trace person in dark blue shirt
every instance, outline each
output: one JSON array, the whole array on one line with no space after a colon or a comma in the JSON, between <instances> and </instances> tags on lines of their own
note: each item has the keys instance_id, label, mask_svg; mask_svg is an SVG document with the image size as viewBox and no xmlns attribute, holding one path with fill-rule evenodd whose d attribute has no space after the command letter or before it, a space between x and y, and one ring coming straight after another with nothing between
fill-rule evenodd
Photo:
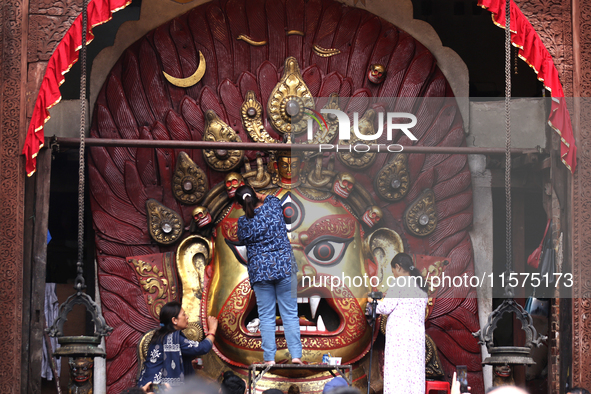
<instances>
[{"instance_id":1,"label":"person in dark blue shirt","mask_svg":"<svg viewBox=\"0 0 591 394\"><path fill-rule=\"evenodd\" d=\"M218 323L216 317L208 316L208 332L204 340L198 342L187 339L181 330L188 328L188 318L184 310L179 302L174 301L166 304L162 307L159 315L161 326L154 334L149 345L147 356L137 384L142 387L151 382L155 385L162 385L167 384L172 387L182 385L186 376L193 375L192 360L196 357L208 353L211 349L214 341Z\"/></svg>"},{"instance_id":2,"label":"person in dark blue shirt","mask_svg":"<svg viewBox=\"0 0 591 394\"><path fill-rule=\"evenodd\" d=\"M251 287L255 292L260 322L260 328L264 360L265 364L274 364L276 349L275 335L276 319L275 305L277 302L283 324L285 337L290 354L292 358L292 363L301 364L302 348L300 336L299 318L297 314L297 302L296 293L292 294L292 284L295 290L297 267L287 233L282 207L279 199L274 196L268 196L256 193L250 186L242 186L236 190L236 199L246 214L238 219L237 235L240 242L246 246L248 262L247 268Z\"/></svg>"}]
</instances>

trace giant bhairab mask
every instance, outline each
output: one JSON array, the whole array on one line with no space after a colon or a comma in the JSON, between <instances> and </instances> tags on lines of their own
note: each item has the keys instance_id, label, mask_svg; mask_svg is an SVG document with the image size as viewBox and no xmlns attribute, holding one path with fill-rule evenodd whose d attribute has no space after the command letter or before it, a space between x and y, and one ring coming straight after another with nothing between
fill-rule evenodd
<instances>
[{"instance_id":1,"label":"giant bhairab mask","mask_svg":"<svg viewBox=\"0 0 591 394\"><path fill-rule=\"evenodd\" d=\"M229 144L227 154L216 148L205 156L201 150L161 147L155 149L95 147L89 151L89 190L95 234L99 289L107 323L116 329L107 340L108 392L121 392L135 376L135 344L144 333L158 325L156 306L170 299L182 299L185 309L195 310L192 323L204 323L207 312L218 314L221 324L214 351L207 356L206 373L213 376L230 367L243 372L238 366L262 359L257 335L243 331L243 323L254 317L244 260L244 249L235 243L235 223L242 213L230 200L242 180L264 193L277 193L282 200L289 185L292 199L283 201L300 270L300 278L334 278L339 271L352 275L375 274L376 267L363 252L363 242L380 229L393 229L402 237L408 253L450 257L449 272L471 271L474 266L469 232L473 209L470 173L466 155L410 154L402 161L390 153L375 153L364 165L358 156L342 157L345 151L320 156L320 169L303 168L296 176L300 185L272 180L274 153L263 152L255 170L249 171L243 158L255 166L256 152L247 149L234 157ZM327 108L359 113L362 132L376 132L380 112L412 111L420 120L412 131L418 137L417 146L464 146L465 140L462 118L451 88L432 53L410 34L362 8L346 7L334 0L306 2L305 13L291 12L293 4L284 0L257 2L216 0L203 4L153 30L127 48L109 74L97 96L90 133L95 138L232 142L281 142L287 133L296 141L307 138L307 114ZM361 386L365 380L364 360L355 361L367 350L370 337L363 313L364 285L332 289L326 287L300 288L300 309L308 321L303 325L304 359L317 362L328 352L354 364L354 378ZM479 330L474 292L453 291L449 298L469 301L436 303L427 326L436 343L446 343L439 348L445 374L451 374L455 364L480 365L480 348L470 333ZM195 205L207 206L212 218L212 238L204 230L191 236L183 227L178 237L165 244L149 236L146 202L149 198L179 217L178 223L190 223ZM207 177L207 194L194 205L178 200L173 193L177 151L184 151ZM325 115L327 126L313 143L340 145L338 121ZM356 183L346 200L332 189L338 173L351 173ZM206 69L198 84L186 87L171 84L162 72L183 80L198 70ZM323 379L300 381L307 392L322 391ZM483 393L481 372L471 372L473 394ZM278 335L278 360L287 358L282 337ZM411 144L401 132L394 132L392 143ZM181 286L170 280L177 272L191 283ZM382 63L385 73L372 74L367 65ZM322 189L324 194L305 191L307 184ZM425 214L436 219L423 226L420 218ZM292 158L290 174L281 170L286 180L295 173ZM284 379L272 381L275 387L290 383ZM246 101L245 116L251 121L245 122L240 109ZM352 297L330 298L336 291ZM384 262L377 271L388 273ZM422 197L427 189L433 198ZM180 260L180 252L191 257ZM140 284L149 280L152 287Z\"/></svg>"},{"instance_id":2,"label":"giant bhairab mask","mask_svg":"<svg viewBox=\"0 0 591 394\"><path fill-rule=\"evenodd\" d=\"M366 267L367 263L362 251L363 239L362 224L332 194L324 192L313 200L297 190L291 193L282 192L277 196L282 200L284 212L288 212L291 229L292 248L299 267L298 312L300 319L302 343L305 350L302 359L307 362L318 362L321 354L329 352L336 357L342 357L342 363L348 363L357 360L368 351L371 331L365 320L365 298L370 289L365 283L348 283L332 287L343 276L363 278L367 273ZM249 285L244 249L236 244L237 218L243 214L242 210L232 209L224 219L219 222L216 240L216 255L212 262L212 276L206 288L207 303L202 309L220 318L219 338L215 346L223 359L233 364L247 365L262 359L260 333L250 333L247 328L248 323L258 317L254 295ZM278 360L289 359L282 331L283 327L279 322L277 335L278 345Z\"/></svg>"}]
</instances>

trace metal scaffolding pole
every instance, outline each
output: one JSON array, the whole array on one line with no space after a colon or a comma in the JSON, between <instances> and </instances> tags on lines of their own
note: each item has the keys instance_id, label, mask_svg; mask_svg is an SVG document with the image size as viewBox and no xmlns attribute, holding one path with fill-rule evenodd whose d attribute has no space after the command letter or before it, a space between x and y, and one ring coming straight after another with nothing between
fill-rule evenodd
<instances>
[{"instance_id":1,"label":"metal scaffolding pole","mask_svg":"<svg viewBox=\"0 0 591 394\"><path fill-rule=\"evenodd\" d=\"M229 150L248 150L259 151L282 150L307 151L338 152L350 151L350 145L322 144L295 144L273 143L227 142L197 141L157 140L117 139L85 138L85 144L89 147L123 147L146 148L179 149L206 149ZM416 146L403 146L403 152L407 153L452 154L505 154L505 148L469 147ZM401 145L395 144L374 144L372 145L363 145L363 149L368 148L367 152L391 153L398 152ZM71 138L53 137L48 145L69 146L74 147L79 145L81 139ZM511 148L511 155L522 155L536 153L545 153L545 150L538 148ZM365 153L365 150L356 152Z\"/></svg>"}]
</instances>

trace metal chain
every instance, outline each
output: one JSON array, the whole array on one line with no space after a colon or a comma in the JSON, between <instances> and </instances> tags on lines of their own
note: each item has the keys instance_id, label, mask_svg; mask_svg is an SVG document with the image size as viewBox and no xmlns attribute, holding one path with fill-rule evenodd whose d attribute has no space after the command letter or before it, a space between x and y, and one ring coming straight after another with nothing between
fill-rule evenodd
<instances>
[{"instance_id":1,"label":"metal chain","mask_svg":"<svg viewBox=\"0 0 591 394\"><path fill-rule=\"evenodd\" d=\"M510 272L512 268L512 240L511 189L511 135L510 112L511 86L511 23L510 4L511 0L506 0L505 11L505 22L506 26L505 31L505 113L506 135L505 168L505 188L506 210L506 272Z\"/></svg>"},{"instance_id":2,"label":"metal chain","mask_svg":"<svg viewBox=\"0 0 591 394\"><path fill-rule=\"evenodd\" d=\"M87 69L86 71L87 55L86 47L87 25L87 6L88 0L83 0L82 11L82 31L80 55L81 74L80 79L80 137L79 160L79 174L78 197L78 247L77 274L75 285L76 290L81 291L86 287L83 274L83 259L84 237L84 197L85 175L85 140L86 118L86 88L87 84L86 79Z\"/></svg>"}]
</instances>

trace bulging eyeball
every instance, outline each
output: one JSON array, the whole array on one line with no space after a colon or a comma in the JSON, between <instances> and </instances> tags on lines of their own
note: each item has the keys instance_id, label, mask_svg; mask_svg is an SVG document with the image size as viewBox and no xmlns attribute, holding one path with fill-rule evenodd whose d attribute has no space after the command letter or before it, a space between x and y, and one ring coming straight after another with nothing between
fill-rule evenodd
<instances>
[{"instance_id":1,"label":"bulging eyeball","mask_svg":"<svg viewBox=\"0 0 591 394\"><path fill-rule=\"evenodd\" d=\"M368 72L368 78L371 82L375 84L379 84L382 83L385 78L386 71L384 66L383 65L378 63L375 63L370 66L370 68Z\"/></svg>"}]
</instances>

